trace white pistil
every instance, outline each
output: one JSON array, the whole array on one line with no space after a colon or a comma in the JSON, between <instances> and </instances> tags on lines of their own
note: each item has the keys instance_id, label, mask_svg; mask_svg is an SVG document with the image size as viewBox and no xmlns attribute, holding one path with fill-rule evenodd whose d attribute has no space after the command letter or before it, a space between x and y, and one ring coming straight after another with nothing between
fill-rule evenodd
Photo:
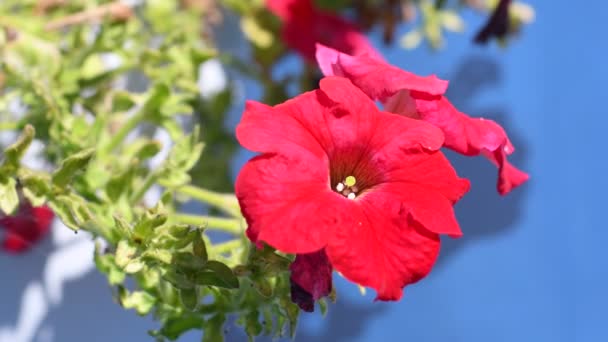
<instances>
[{"instance_id":1,"label":"white pistil","mask_svg":"<svg viewBox=\"0 0 608 342\"><path fill-rule=\"evenodd\" d=\"M343 191L345 187L343 183L338 183L336 186L336 190L339 192L342 192Z\"/></svg>"},{"instance_id":2,"label":"white pistil","mask_svg":"<svg viewBox=\"0 0 608 342\"><path fill-rule=\"evenodd\" d=\"M356 194L353 192L352 192L348 194L347 198L351 200L354 200L356 198Z\"/></svg>"}]
</instances>

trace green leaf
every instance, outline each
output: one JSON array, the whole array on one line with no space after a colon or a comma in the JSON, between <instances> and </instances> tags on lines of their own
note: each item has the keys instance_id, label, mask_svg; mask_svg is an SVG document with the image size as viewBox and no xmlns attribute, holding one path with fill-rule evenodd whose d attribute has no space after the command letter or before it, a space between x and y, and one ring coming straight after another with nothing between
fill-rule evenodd
<instances>
[{"instance_id":1,"label":"green leaf","mask_svg":"<svg viewBox=\"0 0 608 342\"><path fill-rule=\"evenodd\" d=\"M169 235L170 235L176 239L180 239L186 237L191 230L191 226L184 224L177 224L169 227L168 230Z\"/></svg>"},{"instance_id":2,"label":"green leaf","mask_svg":"<svg viewBox=\"0 0 608 342\"><path fill-rule=\"evenodd\" d=\"M214 286L231 289L235 289L239 287L239 282L237 278L229 267L220 262L211 260L213 261L208 261L203 270L196 273L195 278L195 282L199 285Z\"/></svg>"},{"instance_id":3,"label":"green leaf","mask_svg":"<svg viewBox=\"0 0 608 342\"><path fill-rule=\"evenodd\" d=\"M140 147L140 149L135 153L135 157L139 159L140 160L146 160L154 156L159 153L162 148L162 143L154 140L155 141L148 141Z\"/></svg>"},{"instance_id":4,"label":"green leaf","mask_svg":"<svg viewBox=\"0 0 608 342\"><path fill-rule=\"evenodd\" d=\"M181 272L172 269L168 269L161 277L170 283L177 288L182 289L190 289L194 288L194 284L186 275Z\"/></svg>"},{"instance_id":5,"label":"green leaf","mask_svg":"<svg viewBox=\"0 0 608 342\"><path fill-rule=\"evenodd\" d=\"M443 27L450 31L455 32L463 32L465 28L464 22L460 16L454 11L446 10L440 12L439 19Z\"/></svg>"},{"instance_id":6,"label":"green leaf","mask_svg":"<svg viewBox=\"0 0 608 342\"><path fill-rule=\"evenodd\" d=\"M138 259L134 259L129 262L124 268L125 273L130 274L138 273L139 272L143 269L144 265L142 261Z\"/></svg>"},{"instance_id":7,"label":"green leaf","mask_svg":"<svg viewBox=\"0 0 608 342\"><path fill-rule=\"evenodd\" d=\"M121 240L118 244L116 250L115 262L118 266L124 268L132 260L135 255L137 251L137 247L133 246L126 240Z\"/></svg>"},{"instance_id":8,"label":"green leaf","mask_svg":"<svg viewBox=\"0 0 608 342\"><path fill-rule=\"evenodd\" d=\"M37 76L46 82L60 71L61 63L61 55L57 45L51 42L47 41L27 32L20 31L17 38L12 44L10 49L3 49L0 58L15 71L28 77L33 77Z\"/></svg>"},{"instance_id":9,"label":"green leaf","mask_svg":"<svg viewBox=\"0 0 608 342\"><path fill-rule=\"evenodd\" d=\"M197 232L197 233L194 238L193 243L193 254L203 260L207 261L208 257L206 248L205 243L202 238L200 232Z\"/></svg>"},{"instance_id":10,"label":"green leaf","mask_svg":"<svg viewBox=\"0 0 608 342\"><path fill-rule=\"evenodd\" d=\"M269 308L265 308L262 312L263 316L263 320L264 319L262 323L264 327L263 331L264 335L268 335L272 333L273 329L273 319L272 312Z\"/></svg>"},{"instance_id":11,"label":"green leaf","mask_svg":"<svg viewBox=\"0 0 608 342\"><path fill-rule=\"evenodd\" d=\"M119 197L123 194L130 190L133 180L135 176L136 168L137 167L135 163L131 163L127 169L123 172L116 175L111 178L106 185L106 192L109 198L114 202L118 201Z\"/></svg>"},{"instance_id":12,"label":"green leaf","mask_svg":"<svg viewBox=\"0 0 608 342\"><path fill-rule=\"evenodd\" d=\"M248 39L250 41L257 46L261 48L268 48L273 45L274 41L274 37L272 33L261 26L254 17L250 16L246 16L241 18L240 25L242 31Z\"/></svg>"},{"instance_id":13,"label":"green leaf","mask_svg":"<svg viewBox=\"0 0 608 342\"><path fill-rule=\"evenodd\" d=\"M227 317L222 313L218 313L205 322L203 330L203 337L202 342L224 342L223 327Z\"/></svg>"},{"instance_id":14,"label":"green leaf","mask_svg":"<svg viewBox=\"0 0 608 342\"><path fill-rule=\"evenodd\" d=\"M270 283L269 279L261 277L260 277L252 281L253 288L262 296L266 298L270 298L271 297L273 293L273 289L271 284Z\"/></svg>"},{"instance_id":15,"label":"green leaf","mask_svg":"<svg viewBox=\"0 0 608 342\"><path fill-rule=\"evenodd\" d=\"M142 110L145 114L145 116L154 119L156 115L160 113L161 106L168 100L171 94L170 89L166 84L162 83L155 83L149 93L149 94L143 106Z\"/></svg>"},{"instance_id":16,"label":"green leaf","mask_svg":"<svg viewBox=\"0 0 608 342\"><path fill-rule=\"evenodd\" d=\"M287 316L289 324L290 337L293 339L295 336L298 318L300 313L298 306L290 301L290 300L286 298L282 298L281 301L282 306Z\"/></svg>"},{"instance_id":17,"label":"green leaf","mask_svg":"<svg viewBox=\"0 0 608 342\"><path fill-rule=\"evenodd\" d=\"M137 278L140 284L141 288L148 290L155 291L159 285L160 281L160 275L157 269L151 268L147 268L138 274L139 277Z\"/></svg>"},{"instance_id":18,"label":"green leaf","mask_svg":"<svg viewBox=\"0 0 608 342\"><path fill-rule=\"evenodd\" d=\"M328 309L328 305L325 299L324 298L320 298L318 301L321 313L323 317L325 317L327 313Z\"/></svg>"},{"instance_id":19,"label":"green leaf","mask_svg":"<svg viewBox=\"0 0 608 342\"><path fill-rule=\"evenodd\" d=\"M11 214L15 211L19 204L19 199L18 194L16 188L16 183L15 179L11 178L4 177L0 177L0 209L6 214Z\"/></svg>"},{"instance_id":20,"label":"green leaf","mask_svg":"<svg viewBox=\"0 0 608 342\"><path fill-rule=\"evenodd\" d=\"M413 29L404 35L400 40L400 44L403 48L408 49L413 49L417 47L421 43L423 38L424 38L422 33L421 31L417 29Z\"/></svg>"},{"instance_id":21,"label":"green leaf","mask_svg":"<svg viewBox=\"0 0 608 342\"><path fill-rule=\"evenodd\" d=\"M80 77L84 79L92 79L102 74L107 70L104 64L102 59L101 54L92 54L87 57L82 66L80 70Z\"/></svg>"},{"instance_id":22,"label":"green leaf","mask_svg":"<svg viewBox=\"0 0 608 342\"><path fill-rule=\"evenodd\" d=\"M253 310L247 314L245 321L245 330L251 341L255 336L256 336L260 335L263 329L263 327L258 320L259 314L258 310Z\"/></svg>"},{"instance_id":23,"label":"green leaf","mask_svg":"<svg viewBox=\"0 0 608 342\"><path fill-rule=\"evenodd\" d=\"M24 194L33 206L41 206L45 202L47 197L51 192L50 182L50 178L46 173L33 172L28 170L22 169L20 173L20 181L23 186L23 190Z\"/></svg>"},{"instance_id":24,"label":"green leaf","mask_svg":"<svg viewBox=\"0 0 608 342\"><path fill-rule=\"evenodd\" d=\"M150 210L145 213L145 214L141 219L135 226L133 230L133 234L137 239L142 241L148 239L152 234L153 230L162 225L167 221L167 214L163 212L159 212L155 213Z\"/></svg>"},{"instance_id":25,"label":"green leaf","mask_svg":"<svg viewBox=\"0 0 608 342\"><path fill-rule=\"evenodd\" d=\"M184 333L190 330L195 329L202 329L205 320L201 317L196 315L183 315L180 317L171 319L166 322L163 326L159 332L161 335L173 341L180 337Z\"/></svg>"},{"instance_id":26,"label":"green leaf","mask_svg":"<svg viewBox=\"0 0 608 342\"><path fill-rule=\"evenodd\" d=\"M114 215L116 216L113 216L115 227L121 237L130 237L132 233L130 224L125 220L122 217Z\"/></svg>"},{"instance_id":27,"label":"green leaf","mask_svg":"<svg viewBox=\"0 0 608 342\"><path fill-rule=\"evenodd\" d=\"M160 249L155 249L157 248L153 249L149 249L142 253L142 258L144 258L148 261L153 260L158 261L164 264L171 264L173 258L170 252L166 250Z\"/></svg>"},{"instance_id":28,"label":"green leaf","mask_svg":"<svg viewBox=\"0 0 608 342\"><path fill-rule=\"evenodd\" d=\"M181 289L180 290L180 299L185 308L186 308L191 311L195 311L198 306L199 302L197 291L196 288L187 289L183 288Z\"/></svg>"},{"instance_id":29,"label":"green leaf","mask_svg":"<svg viewBox=\"0 0 608 342\"><path fill-rule=\"evenodd\" d=\"M128 92L124 91L116 91L112 99L112 112L123 112L128 110L134 106L137 102L135 96Z\"/></svg>"},{"instance_id":30,"label":"green leaf","mask_svg":"<svg viewBox=\"0 0 608 342\"><path fill-rule=\"evenodd\" d=\"M77 172L82 170L89 162L95 153L95 149L91 148L79 152L69 157L62 161L58 169L54 172L52 176L52 180L53 184L61 188L67 186Z\"/></svg>"},{"instance_id":31,"label":"green leaf","mask_svg":"<svg viewBox=\"0 0 608 342\"><path fill-rule=\"evenodd\" d=\"M97 244L95 253L94 258L96 266L100 271L108 276L108 281L111 285L115 285L122 284L125 278L125 273L118 267L114 261L114 256L111 254L103 254L101 253L99 244Z\"/></svg>"},{"instance_id":32,"label":"green leaf","mask_svg":"<svg viewBox=\"0 0 608 342\"><path fill-rule=\"evenodd\" d=\"M127 309L135 309L139 315L144 315L148 314L153 307L156 301L155 297L148 293L143 291L135 291L130 294L127 290L120 286L119 291L119 298L122 305Z\"/></svg>"},{"instance_id":33,"label":"green leaf","mask_svg":"<svg viewBox=\"0 0 608 342\"><path fill-rule=\"evenodd\" d=\"M33 140L35 135L35 130L33 126L28 124L24 128L23 132L19 137L17 141L5 149L4 153L5 159L2 166L14 169L19 168L20 161L26 151Z\"/></svg>"},{"instance_id":34,"label":"green leaf","mask_svg":"<svg viewBox=\"0 0 608 342\"><path fill-rule=\"evenodd\" d=\"M90 216L87 217L81 214L87 211L76 197L62 195L51 198L49 205L53 211L61 220L66 226L74 230L79 230L86 222Z\"/></svg>"},{"instance_id":35,"label":"green leaf","mask_svg":"<svg viewBox=\"0 0 608 342\"><path fill-rule=\"evenodd\" d=\"M198 271L202 269L207 265L207 261L191 253L187 252L178 252L173 254L173 263L180 269L185 272L194 272Z\"/></svg>"}]
</instances>

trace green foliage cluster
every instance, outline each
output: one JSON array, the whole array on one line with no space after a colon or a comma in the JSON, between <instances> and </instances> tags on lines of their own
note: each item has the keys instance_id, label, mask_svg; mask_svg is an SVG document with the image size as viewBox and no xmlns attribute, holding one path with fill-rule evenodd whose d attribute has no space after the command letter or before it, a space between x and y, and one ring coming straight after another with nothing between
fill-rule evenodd
<instances>
[{"instance_id":1,"label":"green foliage cluster","mask_svg":"<svg viewBox=\"0 0 608 342\"><path fill-rule=\"evenodd\" d=\"M198 65L219 55L205 32L203 9L189 8L175 1L149 0L133 9L105 1L76 1L45 9L41 15L38 1L7 0L0 3L0 74L2 78L0 105L2 129L22 131L20 138L3 151L0 169L0 209L8 215L16 211L20 200L27 200L36 206L46 204L70 229L88 231L99 240L94 257L98 269L105 274L119 303L141 315L153 314L163 325L150 333L159 339L175 339L190 329L203 329L203 341L223 340L223 325L232 314L249 336L294 334L299 309L289 301L288 266L291 260L268 249L251 248L243 233L244 223L233 194L217 192L198 186L208 184L225 191L230 189L227 166L236 145L233 138L223 127L230 90L204 100L197 85ZM48 169L36 170L25 167L20 161L34 137L45 144L44 157L52 166ZM157 129L164 129L172 139L171 151L159 167L151 168L149 162L162 148L161 143L151 138ZM181 204L188 199L198 200L214 208L214 217L180 212ZM163 188L161 199L152 208L145 205L143 197L155 184ZM83 22L70 22L74 14L93 13L100 8L108 11L97 17L91 16ZM231 236L226 242L213 243L207 234L215 229ZM146 89L132 90L123 84L134 78L145 79ZM109 55L120 62L110 66L106 61ZM136 287L125 285L128 278L135 280ZM205 155L205 145L217 150ZM113 14L117 10L124 11L120 16Z\"/></svg>"}]
</instances>

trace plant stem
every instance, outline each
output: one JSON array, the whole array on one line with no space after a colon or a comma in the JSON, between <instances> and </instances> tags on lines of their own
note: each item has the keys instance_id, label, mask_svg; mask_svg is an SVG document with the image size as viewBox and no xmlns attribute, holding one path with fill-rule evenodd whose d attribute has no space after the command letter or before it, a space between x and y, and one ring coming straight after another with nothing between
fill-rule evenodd
<instances>
[{"instance_id":1,"label":"plant stem","mask_svg":"<svg viewBox=\"0 0 608 342\"><path fill-rule=\"evenodd\" d=\"M107 144L101 148L100 155L106 155L114 150L124 139L143 119L145 114L143 110L140 110L128 119L120 128Z\"/></svg>"},{"instance_id":2,"label":"plant stem","mask_svg":"<svg viewBox=\"0 0 608 342\"><path fill-rule=\"evenodd\" d=\"M212 252L216 254L227 253L225 252L230 252L238 248L243 248L243 240L241 239L235 239L237 240L232 240L227 242L216 244L218 245L212 245L209 247Z\"/></svg>"},{"instance_id":3,"label":"plant stem","mask_svg":"<svg viewBox=\"0 0 608 342\"><path fill-rule=\"evenodd\" d=\"M177 192L185 195L197 200L211 205L234 217L241 217L239 206L233 194L224 194L212 191L191 185L187 185L176 189Z\"/></svg>"},{"instance_id":4,"label":"plant stem","mask_svg":"<svg viewBox=\"0 0 608 342\"><path fill-rule=\"evenodd\" d=\"M17 130L19 127L19 123L17 122L0 122L0 131L11 130Z\"/></svg>"},{"instance_id":5,"label":"plant stem","mask_svg":"<svg viewBox=\"0 0 608 342\"><path fill-rule=\"evenodd\" d=\"M138 203L149 189L155 183L158 178L158 174L156 172L152 172L147 176L142 185L131 197L130 199L130 203L134 205Z\"/></svg>"},{"instance_id":6,"label":"plant stem","mask_svg":"<svg viewBox=\"0 0 608 342\"><path fill-rule=\"evenodd\" d=\"M242 220L230 218L222 218L210 216L200 215L185 214L181 213L177 213L172 216L177 222L187 224L202 226L208 229L222 231L235 235L240 236L243 232L241 221Z\"/></svg>"}]
</instances>

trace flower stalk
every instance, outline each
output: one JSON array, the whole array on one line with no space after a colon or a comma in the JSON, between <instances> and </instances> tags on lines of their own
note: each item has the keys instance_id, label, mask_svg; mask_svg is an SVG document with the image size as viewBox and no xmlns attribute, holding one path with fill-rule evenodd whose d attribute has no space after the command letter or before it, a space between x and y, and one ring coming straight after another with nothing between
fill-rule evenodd
<instances>
[{"instance_id":1,"label":"flower stalk","mask_svg":"<svg viewBox=\"0 0 608 342\"><path fill-rule=\"evenodd\" d=\"M186 224L201 226L207 229L221 231L238 236L240 236L244 231L242 222L240 219L215 217L211 216L176 213L172 216L176 222Z\"/></svg>"}]
</instances>

